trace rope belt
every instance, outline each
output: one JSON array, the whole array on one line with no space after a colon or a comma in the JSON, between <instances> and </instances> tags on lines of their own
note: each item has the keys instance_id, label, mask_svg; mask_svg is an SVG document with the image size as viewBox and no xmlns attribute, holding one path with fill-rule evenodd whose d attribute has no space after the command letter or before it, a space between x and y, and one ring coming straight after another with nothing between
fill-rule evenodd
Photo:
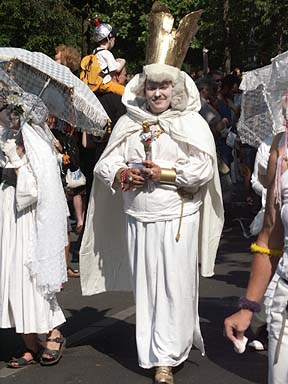
<instances>
[{"instance_id":1,"label":"rope belt","mask_svg":"<svg viewBox=\"0 0 288 384\"><path fill-rule=\"evenodd\" d=\"M177 233L176 238L175 238L177 243L180 239L181 233L180 234L181 230L182 222L184 210L184 204L185 200L183 199L188 198L189 200L193 200L194 196L194 194L190 192L188 192L183 189L178 189L177 191L180 197L181 201L181 211L180 216Z\"/></svg>"}]
</instances>

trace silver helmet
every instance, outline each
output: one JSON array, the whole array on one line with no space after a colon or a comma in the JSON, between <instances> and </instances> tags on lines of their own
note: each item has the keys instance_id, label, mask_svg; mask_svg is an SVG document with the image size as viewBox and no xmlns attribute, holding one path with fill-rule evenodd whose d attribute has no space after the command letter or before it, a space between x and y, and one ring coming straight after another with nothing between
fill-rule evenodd
<instances>
[{"instance_id":1,"label":"silver helmet","mask_svg":"<svg viewBox=\"0 0 288 384\"><path fill-rule=\"evenodd\" d=\"M106 23L103 23L98 26L95 27L94 32L94 40L95 38L96 42L99 42L105 39L106 38L110 38L114 36L115 36L114 30L113 30L112 26Z\"/></svg>"}]
</instances>

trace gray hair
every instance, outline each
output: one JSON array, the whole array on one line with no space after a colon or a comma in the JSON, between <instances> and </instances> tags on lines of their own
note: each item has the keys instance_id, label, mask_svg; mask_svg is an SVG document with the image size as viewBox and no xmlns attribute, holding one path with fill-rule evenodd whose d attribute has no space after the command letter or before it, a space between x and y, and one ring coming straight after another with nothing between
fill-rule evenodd
<instances>
[{"instance_id":1,"label":"gray hair","mask_svg":"<svg viewBox=\"0 0 288 384\"><path fill-rule=\"evenodd\" d=\"M186 109L188 102L188 91L185 84L185 74L181 71L176 82L172 82L173 91L172 89L171 107L172 109L182 111ZM147 78L143 72L139 77L139 81L137 85L130 90L139 98L139 104L143 104L145 100L145 89Z\"/></svg>"}]
</instances>

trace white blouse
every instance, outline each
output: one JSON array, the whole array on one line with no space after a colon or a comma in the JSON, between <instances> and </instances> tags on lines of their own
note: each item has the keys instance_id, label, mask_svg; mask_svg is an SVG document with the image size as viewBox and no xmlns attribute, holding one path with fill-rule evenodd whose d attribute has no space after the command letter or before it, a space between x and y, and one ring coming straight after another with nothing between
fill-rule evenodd
<instances>
[{"instance_id":1,"label":"white blouse","mask_svg":"<svg viewBox=\"0 0 288 384\"><path fill-rule=\"evenodd\" d=\"M213 176L212 160L209 155L188 144L176 142L166 133L162 133L156 140L152 142L152 161L161 167L166 168L175 168L176 172L176 187L148 181L153 185L143 187L142 189L133 189L123 193L124 205L124 212L143 222L149 222L169 220L180 217L181 211L181 198L177 191L177 188L183 188L193 194L193 199L185 198L183 216L194 214L200 207L202 202L199 188L210 180ZM110 189L114 192L114 181L117 171L121 168L129 166L129 163L141 163L145 158L145 153L143 144L140 138L141 131L137 131L126 139L105 158L99 161L95 168L96 175L101 178Z\"/></svg>"}]
</instances>

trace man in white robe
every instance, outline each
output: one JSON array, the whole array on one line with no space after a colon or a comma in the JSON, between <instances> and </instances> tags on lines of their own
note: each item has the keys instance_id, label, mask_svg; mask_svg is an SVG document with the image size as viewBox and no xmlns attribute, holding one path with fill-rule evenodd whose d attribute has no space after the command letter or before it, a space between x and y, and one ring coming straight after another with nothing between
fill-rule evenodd
<instances>
[{"instance_id":1,"label":"man in white robe","mask_svg":"<svg viewBox=\"0 0 288 384\"><path fill-rule=\"evenodd\" d=\"M193 343L204 355L204 347L199 324L198 305L198 261L202 262L202 275L212 277L215 259L223 224L223 208L214 141L206 121L198 114L201 105L198 91L192 79L178 69L168 65L151 64L144 67L143 74L135 76L127 86L122 101L127 109L127 114L120 118L113 131L109 143L95 168L95 177L89 204L85 231L80 252L81 281L83 295L89 295L107 290L128 289L132 285L136 303L136 335L139 365L144 368L156 367L155 383L173 383L172 367L176 367L186 360Z\"/></svg>"}]
</instances>

